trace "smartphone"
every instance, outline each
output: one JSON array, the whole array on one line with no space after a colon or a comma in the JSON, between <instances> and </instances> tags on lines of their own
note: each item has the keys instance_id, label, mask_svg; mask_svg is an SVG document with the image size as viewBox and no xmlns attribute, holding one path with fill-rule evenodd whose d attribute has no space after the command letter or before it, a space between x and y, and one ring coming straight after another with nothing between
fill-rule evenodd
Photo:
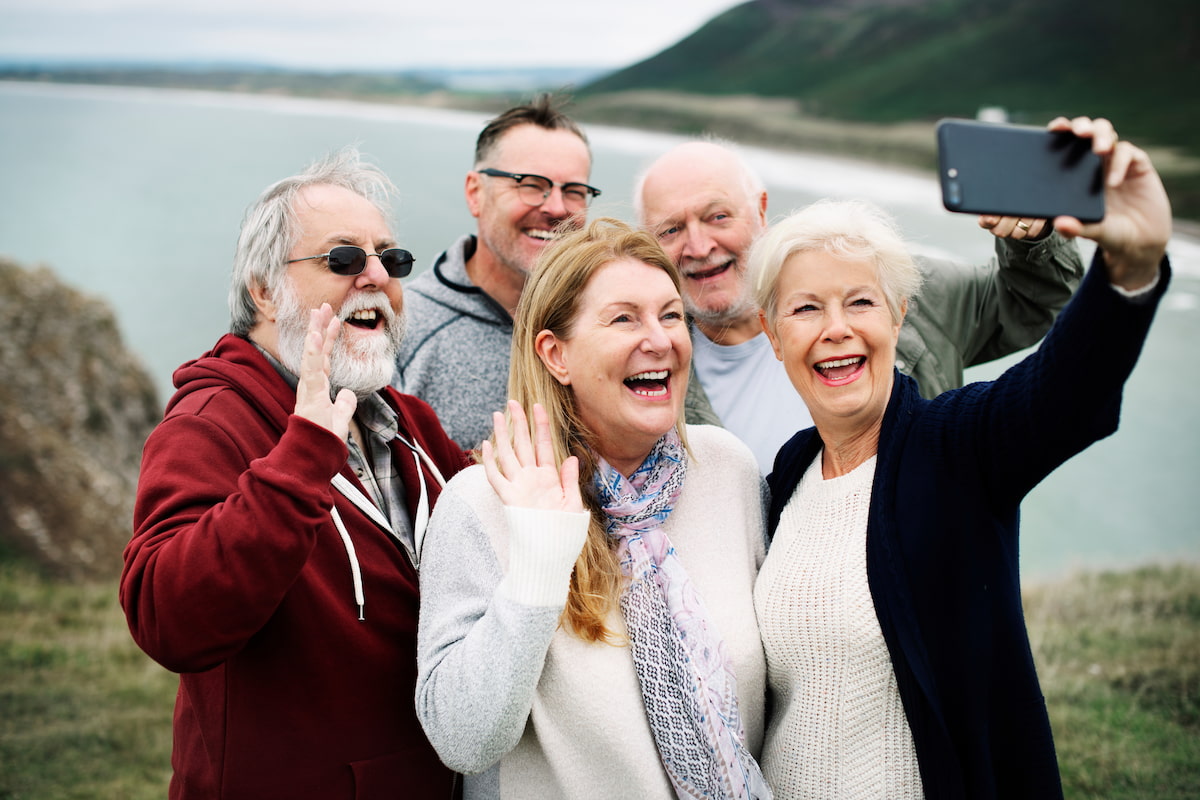
<instances>
[{"instance_id":1,"label":"smartphone","mask_svg":"<svg viewBox=\"0 0 1200 800\"><path fill-rule=\"evenodd\" d=\"M1091 151L1091 141L1067 132L1053 132L1038 127L945 118L937 126L939 170L943 204L949 211L1015 217L1051 219L1060 215L1074 216L1083 222L1099 221L1105 215L1101 158Z\"/></svg>"}]
</instances>

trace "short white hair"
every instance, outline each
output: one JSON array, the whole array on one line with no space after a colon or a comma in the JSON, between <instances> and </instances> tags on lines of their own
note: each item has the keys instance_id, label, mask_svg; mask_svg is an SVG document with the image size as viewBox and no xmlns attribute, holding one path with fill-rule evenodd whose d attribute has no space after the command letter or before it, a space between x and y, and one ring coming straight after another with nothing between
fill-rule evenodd
<instances>
[{"instance_id":1,"label":"short white hair","mask_svg":"<svg viewBox=\"0 0 1200 800\"><path fill-rule=\"evenodd\" d=\"M904 304L917 295L923 278L893 218L877 206L863 201L826 199L794 212L769 228L752 246L747 263L747 275L755 300L766 316L768 324L774 329L779 279L783 264L795 254L805 252L826 252L843 258L867 261L874 264L893 321L901 322Z\"/></svg>"}]
</instances>

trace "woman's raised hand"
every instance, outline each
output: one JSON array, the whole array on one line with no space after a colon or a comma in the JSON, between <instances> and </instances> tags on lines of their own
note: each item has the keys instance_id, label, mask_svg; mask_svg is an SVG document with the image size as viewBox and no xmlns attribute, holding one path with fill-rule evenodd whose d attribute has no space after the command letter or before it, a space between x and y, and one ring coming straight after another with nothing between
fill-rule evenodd
<instances>
[{"instance_id":1,"label":"woman's raised hand","mask_svg":"<svg viewBox=\"0 0 1200 800\"><path fill-rule=\"evenodd\" d=\"M495 446L487 439L482 444L482 462L491 485L506 506L575 512L582 512L584 508L579 488L579 465L577 457L571 456L564 460L561 468L556 467L547 414L540 404L533 405L535 443L531 441L527 417L519 402L511 400L507 403L514 431L510 437L506 416L500 412L493 413Z\"/></svg>"},{"instance_id":2,"label":"woman's raised hand","mask_svg":"<svg viewBox=\"0 0 1200 800\"><path fill-rule=\"evenodd\" d=\"M1078 117L1069 120L1061 116L1050 123L1049 129L1068 131L1093 140L1093 151L1103 158L1105 173L1105 216L1100 222L1085 224L1072 217L1059 217L1054 222L1056 229L1066 236L1081 236L1094 240L1103 253L1111 282L1127 289L1138 289L1154 279L1172 232L1172 217L1169 201L1160 178L1146 153L1141 149L1119 139L1109 120Z\"/></svg>"}]
</instances>

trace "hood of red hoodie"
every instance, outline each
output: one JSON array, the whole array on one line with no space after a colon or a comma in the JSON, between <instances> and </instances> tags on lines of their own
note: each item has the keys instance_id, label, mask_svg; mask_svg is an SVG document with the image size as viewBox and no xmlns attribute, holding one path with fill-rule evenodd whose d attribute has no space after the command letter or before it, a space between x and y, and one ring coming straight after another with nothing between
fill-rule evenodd
<instances>
[{"instance_id":1,"label":"hood of red hoodie","mask_svg":"<svg viewBox=\"0 0 1200 800\"><path fill-rule=\"evenodd\" d=\"M295 408L295 391L263 356L256 346L247 339L227 333L205 354L180 366L173 374L173 382L177 390L167 404L165 415L170 417L171 413L198 393L216 389L226 389L238 392L281 432L285 429L288 417Z\"/></svg>"}]
</instances>

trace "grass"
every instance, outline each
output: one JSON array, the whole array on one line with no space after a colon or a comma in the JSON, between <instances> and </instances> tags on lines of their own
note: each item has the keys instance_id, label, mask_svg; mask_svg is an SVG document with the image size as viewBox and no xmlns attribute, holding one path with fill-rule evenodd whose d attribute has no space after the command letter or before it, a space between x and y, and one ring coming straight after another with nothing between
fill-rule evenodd
<instances>
[{"instance_id":1,"label":"grass","mask_svg":"<svg viewBox=\"0 0 1200 800\"><path fill-rule=\"evenodd\" d=\"M1025 592L1027 619L1052 722L1066 794L1072 798L1152 798L1166 800L1200 797L1200 568L1192 564L1140 569L1132 572L1090 574Z\"/></svg>"},{"instance_id":2,"label":"grass","mask_svg":"<svg viewBox=\"0 0 1200 800\"><path fill-rule=\"evenodd\" d=\"M1178 565L1115 573L1082 574L1063 581L1029 588L1024 597L1032 641L1052 719L1067 798L1152 798L1164 800L1200 797L1200 565ZM111 582L48 582L27 568L0 564L0 800L114 799L164 798L170 775L171 716L177 679L145 657L130 639Z\"/></svg>"},{"instance_id":3,"label":"grass","mask_svg":"<svg viewBox=\"0 0 1200 800\"><path fill-rule=\"evenodd\" d=\"M46 582L27 569L0 565L0 800L93 800L100 797L115 800L162 800L170 778L171 719L177 678L147 658L131 640L116 599L115 584Z\"/></svg>"}]
</instances>

